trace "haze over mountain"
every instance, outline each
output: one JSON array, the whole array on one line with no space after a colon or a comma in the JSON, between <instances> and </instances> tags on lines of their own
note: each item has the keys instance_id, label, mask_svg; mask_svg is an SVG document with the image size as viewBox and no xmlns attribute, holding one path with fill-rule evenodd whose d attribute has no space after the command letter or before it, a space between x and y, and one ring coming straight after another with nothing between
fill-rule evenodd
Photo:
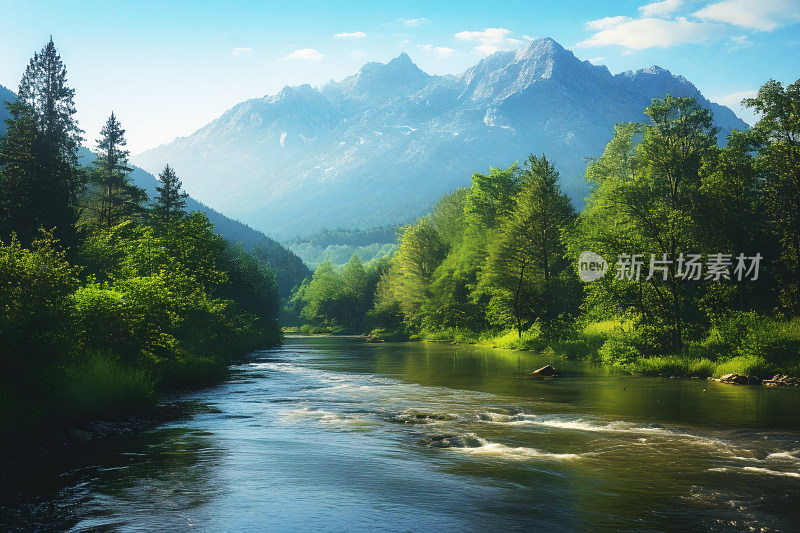
<instances>
[{"instance_id":1,"label":"haze over mountain","mask_svg":"<svg viewBox=\"0 0 800 533\"><path fill-rule=\"evenodd\" d=\"M11 101L16 98L16 94L10 90L0 85L0 136L4 136L7 130L7 127L4 121L11 116L10 115L4 104L7 101Z\"/></svg>"},{"instance_id":2,"label":"haze over mountain","mask_svg":"<svg viewBox=\"0 0 800 533\"><path fill-rule=\"evenodd\" d=\"M439 195L469 183L472 172L488 172L490 166L501 167L526 159L529 153L546 154L561 172L563 187L580 208L587 189L583 177L587 157L600 156L618 121L644 121L643 110L655 96L693 96L713 111L722 139L733 129L748 128L730 109L709 102L689 80L656 66L612 75L606 67L581 61L550 38L535 40L522 50L494 53L458 76L430 76L419 69L405 53L386 64L368 63L355 75L316 89L308 85L286 87L278 94L242 102L191 135L133 157L135 163L154 172L168 163L175 167L188 192L213 207L280 238L310 233L323 228L367 227L407 222L427 211Z\"/></svg>"},{"instance_id":3,"label":"haze over mountain","mask_svg":"<svg viewBox=\"0 0 800 533\"><path fill-rule=\"evenodd\" d=\"M288 298L292 288L311 274L308 268L296 254L275 240L262 233L207 206L189 196L186 200L186 212L199 211L205 213L209 220L215 225L214 230L228 241L234 243L241 243L246 249L254 251L255 255L267 261L276 274L279 292L282 298ZM129 176L132 182L146 191L150 199L154 199L157 195L156 187L161 185L154 175L133 165L133 170ZM96 158L87 148L82 148L80 152L80 163L89 167Z\"/></svg>"}]
</instances>

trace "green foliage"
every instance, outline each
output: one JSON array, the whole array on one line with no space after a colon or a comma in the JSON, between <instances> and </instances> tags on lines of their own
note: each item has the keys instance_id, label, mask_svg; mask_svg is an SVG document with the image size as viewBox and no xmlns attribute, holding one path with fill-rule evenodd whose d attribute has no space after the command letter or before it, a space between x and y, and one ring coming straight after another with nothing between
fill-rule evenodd
<instances>
[{"instance_id":1,"label":"green foliage","mask_svg":"<svg viewBox=\"0 0 800 533\"><path fill-rule=\"evenodd\" d=\"M0 243L0 331L0 367L2 375L17 378L27 377L26 373L49 358L56 358L68 352L69 339L73 336L72 323L72 308L69 297L78 285L78 268L68 263L64 252L58 248L52 236L45 233L33 242L30 249L24 248L13 235L8 244Z\"/></svg>"},{"instance_id":2,"label":"green foliage","mask_svg":"<svg viewBox=\"0 0 800 533\"><path fill-rule=\"evenodd\" d=\"M330 262L324 262L318 266L310 280L304 282L296 288L285 310L290 319L304 326L302 330L306 332L336 332L363 333L367 328L366 317L372 307L378 284L388 267L387 261L373 262L365 267L358 256L354 253L350 260L340 271L336 270Z\"/></svg>"},{"instance_id":3,"label":"green foliage","mask_svg":"<svg viewBox=\"0 0 800 533\"><path fill-rule=\"evenodd\" d=\"M66 245L72 244L76 237L74 223L77 218L77 200L82 188L81 174L77 169L77 153L82 133L75 120L74 90L68 87L65 68L51 38L45 47L31 59L20 83L17 102L6 104L12 116L7 122L8 130L0 145L0 230L0 236L6 237L15 232L23 245L29 245L37 236L41 227L51 232Z\"/></svg>"},{"instance_id":4,"label":"green foliage","mask_svg":"<svg viewBox=\"0 0 800 533\"><path fill-rule=\"evenodd\" d=\"M57 387L58 413L65 420L81 420L128 415L154 409L156 401L156 392L153 381L148 371L133 367L118 360L113 356L91 351L83 360L66 368Z\"/></svg>"},{"instance_id":5,"label":"green foliage","mask_svg":"<svg viewBox=\"0 0 800 533\"><path fill-rule=\"evenodd\" d=\"M520 339L524 328L539 318L547 331L557 316L577 308L577 288L562 239L562 233L574 223L575 213L568 197L560 191L557 171L544 155L540 158L531 155L527 162L520 191L515 195L513 210L501 219L499 230L489 248L490 252L482 281L486 291L491 296L488 313L490 321L502 327L512 323L516 325Z\"/></svg>"},{"instance_id":6,"label":"green foliage","mask_svg":"<svg viewBox=\"0 0 800 533\"><path fill-rule=\"evenodd\" d=\"M770 232L779 245L780 255L775 267L780 282L778 287L779 301L783 310L795 316L800 315L800 79L784 88L780 82L770 80L760 88L756 97L744 100L744 104L760 113L760 118L750 134L750 139L758 150L755 165L763 177L764 214Z\"/></svg>"},{"instance_id":7,"label":"green foliage","mask_svg":"<svg viewBox=\"0 0 800 533\"><path fill-rule=\"evenodd\" d=\"M568 235L573 258L585 249L600 254L612 264L623 254L642 254L642 273L638 280L616 279L610 276L586 285L585 307L597 318L631 315L641 339L613 340L606 351L609 358L623 361L635 357L637 353L663 353L679 351L708 325L704 313L731 304L735 292L720 289L720 283L682 279L679 258L695 253L752 253L751 242L737 241L735 230L755 218L754 181L740 142L733 142L728 149L721 151L715 147L716 130L711 126L711 114L690 98L668 97L655 100L645 111L652 120L651 124L618 126L604 154L590 166L587 175L596 185L575 230ZM659 260L667 259L666 268L648 279L650 255ZM746 300L745 288L739 287L741 307L754 305L752 299ZM730 202L738 197L741 203Z\"/></svg>"},{"instance_id":8,"label":"green foliage","mask_svg":"<svg viewBox=\"0 0 800 533\"><path fill-rule=\"evenodd\" d=\"M102 130L94 170L78 170L76 153L81 133L74 121L73 91L66 86L66 73L51 40L42 52L34 56L20 85L19 100L11 104L8 133L0 145L0 266L0 431L13 432L54 422L69 423L91 417L118 416L153 408L158 388L202 385L223 375L231 357L281 341L277 318L280 301L274 271L242 248L227 245L202 212L186 215L179 181L169 167L164 171L152 225L145 225L143 202L147 194L129 182L124 132L113 112ZM76 229L81 188L87 175L91 182L80 206L84 211L80 233ZM359 295L371 293L367 281L358 285Z\"/></svg>"}]
</instances>

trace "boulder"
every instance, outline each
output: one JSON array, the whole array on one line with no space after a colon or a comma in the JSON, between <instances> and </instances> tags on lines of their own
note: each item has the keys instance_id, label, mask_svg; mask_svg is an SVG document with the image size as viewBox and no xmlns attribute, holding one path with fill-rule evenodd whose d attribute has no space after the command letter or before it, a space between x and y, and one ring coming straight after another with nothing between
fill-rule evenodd
<instances>
[{"instance_id":1,"label":"boulder","mask_svg":"<svg viewBox=\"0 0 800 533\"><path fill-rule=\"evenodd\" d=\"M731 373L721 376L718 380L723 383L742 385L745 385L749 383L749 377L735 373Z\"/></svg>"},{"instance_id":2,"label":"boulder","mask_svg":"<svg viewBox=\"0 0 800 533\"><path fill-rule=\"evenodd\" d=\"M530 373L526 376L531 378L542 377L555 377L559 375L551 365L547 365Z\"/></svg>"}]
</instances>

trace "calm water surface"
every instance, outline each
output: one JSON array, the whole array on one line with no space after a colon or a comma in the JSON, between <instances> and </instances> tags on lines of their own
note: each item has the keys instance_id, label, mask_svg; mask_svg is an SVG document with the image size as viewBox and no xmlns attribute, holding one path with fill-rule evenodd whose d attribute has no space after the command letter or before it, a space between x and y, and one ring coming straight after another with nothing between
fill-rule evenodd
<instances>
[{"instance_id":1,"label":"calm water surface","mask_svg":"<svg viewBox=\"0 0 800 533\"><path fill-rule=\"evenodd\" d=\"M190 419L162 425L135 437L118 439L49 464L31 465L31 476L0 489L0 529L96 531L513 531L517 530L600 531L795 531L800 529L800 391L724 385L705 381L631 377L583 364L512 352L430 344L366 344L358 338L289 338L283 347L256 353L224 384L170 399L191 402L195 412ZM529 380L519 376L550 361L565 375L557 379Z\"/></svg>"}]
</instances>

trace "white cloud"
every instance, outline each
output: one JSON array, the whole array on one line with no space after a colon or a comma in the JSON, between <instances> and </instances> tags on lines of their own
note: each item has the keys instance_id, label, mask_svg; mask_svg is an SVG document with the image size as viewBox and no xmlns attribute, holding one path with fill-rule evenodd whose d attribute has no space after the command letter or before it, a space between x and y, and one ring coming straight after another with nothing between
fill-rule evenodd
<instances>
[{"instance_id":1,"label":"white cloud","mask_svg":"<svg viewBox=\"0 0 800 533\"><path fill-rule=\"evenodd\" d=\"M351 55L353 57L364 57L366 54L366 50L362 49L352 50Z\"/></svg>"},{"instance_id":2,"label":"white cloud","mask_svg":"<svg viewBox=\"0 0 800 533\"><path fill-rule=\"evenodd\" d=\"M700 19L726 23L746 28L764 31L771 31L780 26L788 25L800 21L800 3L795 0L764 0L760 1L746 0L724 0L704 7L693 14Z\"/></svg>"},{"instance_id":3,"label":"white cloud","mask_svg":"<svg viewBox=\"0 0 800 533\"><path fill-rule=\"evenodd\" d=\"M513 48L515 44L522 43L519 40L506 38L512 31L504 28L487 28L482 31L463 31L455 34L456 39L463 41L471 41L481 43L474 48L481 55L489 55L498 51Z\"/></svg>"},{"instance_id":4,"label":"white cloud","mask_svg":"<svg viewBox=\"0 0 800 533\"><path fill-rule=\"evenodd\" d=\"M633 54L635 52L632 50L623 50L620 55L623 56L628 56Z\"/></svg>"},{"instance_id":5,"label":"white cloud","mask_svg":"<svg viewBox=\"0 0 800 533\"><path fill-rule=\"evenodd\" d=\"M534 38L528 35L524 35L523 38L528 41L530 41L534 40Z\"/></svg>"},{"instance_id":6,"label":"white cloud","mask_svg":"<svg viewBox=\"0 0 800 533\"><path fill-rule=\"evenodd\" d=\"M596 57L588 59L589 62L595 64L595 63L599 63L604 60L605 60L605 57L601 56L597 57Z\"/></svg>"},{"instance_id":7,"label":"white cloud","mask_svg":"<svg viewBox=\"0 0 800 533\"><path fill-rule=\"evenodd\" d=\"M672 20L665 20L653 18L646 18L633 20L622 17L614 17L614 19L625 19L612 23L607 18L588 23L586 28L595 29L604 28L587 39L577 44L580 47L621 46L631 50L637 50L655 47L665 48L685 43L702 43L721 34L722 27L716 24L701 22L692 22L683 17Z\"/></svg>"},{"instance_id":8,"label":"white cloud","mask_svg":"<svg viewBox=\"0 0 800 533\"><path fill-rule=\"evenodd\" d=\"M422 17L424 18L404 19L398 19L402 22L407 26L414 27L414 26L418 26L422 24L430 22L430 20L426 18Z\"/></svg>"},{"instance_id":9,"label":"white cloud","mask_svg":"<svg viewBox=\"0 0 800 533\"><path fill-rule=\"evenodd\" d=\"M253 51L253 48L245 47L241 47L239 48L234 48L232 52L233 55L239 55L249 53Z\"/></svg>"},{"instance_id":10,"label":"white cloud","mask_svg":"<svg viewBox=\"0 0 800 533\"><path fill-rule=\"evenodd\" d=\"M747 35L739 35L731 37L730 41L728 44L730 50L734 50L751 46L753 43L749 40Z\"/></svg>"},{"instance_id":11,"label":"white cloud","mask_svg":"<svg viewBox=\"0 0 800 533\"><path fill-rule=\"evenodd\" d=\"M680 0L661 0L663 1L658 1L639 7L639 11L642 17L648 18L655 17L668 17L674 13L681 5L682 1Z\"/></svg>"},{"instance_id":12,"label":"white cloud","mask_svg":"<svg viewBox=\"0 0 800 533\"><path fill-rule=\"evenodd\" d=\"M295 59L300 60L307 60L318 61L323 59L324 55L314 49L308 48L299 49L292 52L283 57L282 59L289 60Z\"/></svg>"},{"instance_id":13,"label":"white cloud","mask_svg":"<svg viewBox=\"0 0 800 533\"><path fill-rule=\"evenodd\" d=\"M607 17L600 19L588 22L586 25L587 29L600 31L610 29L618 26L623 23L632 20L628 17L624 16L616 16L614 17Z\"/></svg>"},{"instance_id":14,"label":"white cloud","mask_svg":"<svg viewBox=\"0 0 800 533\"><path fill-rule=\"evenodd\" d=\"M366 37L366 33L359 31L350 33L346 32L341 32L334 35L335 38L344 39L358 39Z\"/></svg>"},{"instance_id":15,"label":"white cloud","mask_svg":"<svg viewBox=\"0 0 800 533\"><path fill-rule=\"evenodd\" d=\"M439 58L443 58L450 57L456 54L456 50L452 48L444 47L436 47L430 44L424 44L422 45L418 45L419 48L425 51L428 55L432 55Z\"/></svg>"}]
</instances>

